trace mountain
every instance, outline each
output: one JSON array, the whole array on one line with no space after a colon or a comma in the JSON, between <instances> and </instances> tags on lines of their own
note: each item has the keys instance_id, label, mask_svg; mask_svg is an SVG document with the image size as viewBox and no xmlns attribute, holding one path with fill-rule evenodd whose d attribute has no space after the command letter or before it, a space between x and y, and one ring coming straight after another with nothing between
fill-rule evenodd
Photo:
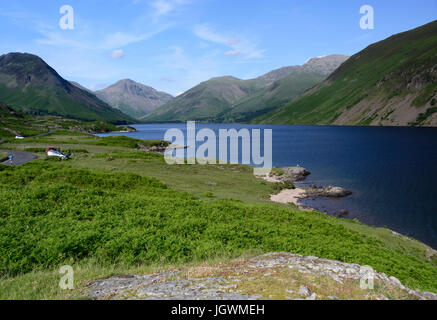
<instances>
[{"instance_id":1,"label":"mountain","mask_svg":"<svg viewBox=\"0 0 437 320\"><path fill-rule=\"evenodd\" d=\"M211 122L225 111L229 110L232 105L256 90L248 82L229 76L210 79L198 85L172 100L140 120L160 122L161 121L180 121L193 120Z\"/></svg>"},{"instance_id":2,"label":"mountain","mask_svg":"<svg viewBox=\"0 0 437 320\"><path fill-rule=\"evenodd\" d=\"M247 122L259 115L264 114L286 104L310 88L321 82L344 62L350 57L342 55L330 55L332 56L314 58L310 59L307 63L302 66L285 67L271 72L251 81L264 81L265 85L261 89L241 100L233 106L231 110L226 113L223 122Z\"/></svg>"},{"instance_id":3,"label":"mountain","mask_svg":"<svg viewBox=\"0 0 437 320\"><path fill-rule=\"evenodd\" d=\"M155 110L158 107L173 99L172 95L162 92L160 92L151 87L138 83L129 79L121 80L105 89L95 92L96 96L113 107L135 118L139 118L144 116Z\"/></svg>"},{"instance_id":4,"label":"mountain","mask_svg":"<svg viewBox=\"0 0 437 320\"><path fill-rule=\"evenodd\" d=\"M92 94L77 87L61 77L55 70L45 63L42 59L35 55L24 53L10 53L0 56L0 101L8 104L17 111L26 112L36 114L46 114L55 115L84 120L104 120L116 123L130 123L135 121L132 118L113 108Z\"/></svg>"},{"instance_id":5,"label":"mountain","mask_svg":"<svg viewBox=\"0 0 437 320\"><path fill-rule=\"evenodd\" d=\"M437 126L437 20L418 28L392 36L384 40L369 46L349 59L323 82L288 104L271 112L261 116L253 121L259 123L307 124L362 125L377 125L398 126L402 125Z\"/></svg>"},{"instance_id":6,"label":"mountain","mask_svg":"<svg viewBox=\"0 0 437 320\"><path fill-rule=\"evenodd\" d=\"M210 122L239 122L247 121L261 114L283 105L323 80L342 63L349 57L340 55L334 55L326 57L310 59L305 65L280 68L254 79L244 80L229 76L215 78L205 81L140 119L149 122L171 121L180 122L191 120Z\"/></svg>"}]
</instances>

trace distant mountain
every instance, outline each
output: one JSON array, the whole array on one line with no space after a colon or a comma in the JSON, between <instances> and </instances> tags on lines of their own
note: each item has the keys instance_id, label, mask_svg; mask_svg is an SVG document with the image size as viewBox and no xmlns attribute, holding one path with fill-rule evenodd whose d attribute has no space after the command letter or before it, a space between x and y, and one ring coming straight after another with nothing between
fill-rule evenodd
<instances>
[{"instance_id":1,"label":"distant mountain","mask_svg":"<svg viewBox=\"0 0 437 320\"><path fill-rule=\"evenodd\" d=\"M94 95L75 86L60 76L55 70L45 63L42 59L35 55L24 53L10 53L0 56L0 101L9 104L14 110L36 114L49 114L84 120L106 120L115 123L129 123L134 121L132 118L113 108L104 102L100 100Z\"/></svg>"},{"instance_id":2,"label":"distant mountain","mask_svg":"<svg viewBox=\"0 0 437 320\"><path fill-rule=\"evenodd\" d=\"M168 121L182 121L193 120L209 122L237 122L248 121L256 116L281 106L290 101L309 88L322 81L343 62L349 57L340 55L334 55L326 57L310 59L305 65L280 68L255 79L243 80L231 76L213 78L198 85L142 118L141 120L153 122Z\"/></svg>"},{"instance_id":3,"label":"distant mountain","mask_svg":"<svg viewBox=\"0 0 437 320\"><path fill-rule=\"evenodd\" d=\"M225 77L214 78L204 82L187 91L140 120L151 121L184 121L188 120L209 121L213 121L222 113L230 109L231 105L255 91L255 88L251 87L248 82L232 77L229 76Z\"/></svg>"},{"instance_id":4,"label":"distant mountain","mask_svg":"<svg viewBox=\"0 0 437 320\"><path fill-rule=\"evenodd\" d=\"M97 97L106 102L113 107L135 118L139 118L144 116L155 110L158 107L173 99L172 95L162 92L160 92L151 87L144 85L128 79L121 80L105 89L94 92L97 96Z\"/></svg>"},{"instance_id":5,"label":"distant mountain","mask_svg":"<svg viewBox=\"0 0 437 320\"><path fill-rule=\"evenodd\" d=\"M332 56L313 58L306 62L303 66L295 66L282 68L272 71L265 75L251 81L263 81L266 83L261 89L239 101L224 115L223 122L245 122L249 121L255 117L277 108L291 101L310 88L321 82L344 62L350 57L342 55L330 55Z\"/></svg>"},{"instance_id":6,"label":"distant mountain","mask_svg":"<svg viewBox=\"0 0 437 320\"><path fill-rule=\"evenodd\" d=\"M254 122L265 123L354 125L378 125L397 126L402 125L437 126L437 21L428 24L412 30L392 36L387 39L371 45L362 51L354 55L323 82L307 92L301 97L282 107L259 117Z\"/></svg>"}]
</instances>

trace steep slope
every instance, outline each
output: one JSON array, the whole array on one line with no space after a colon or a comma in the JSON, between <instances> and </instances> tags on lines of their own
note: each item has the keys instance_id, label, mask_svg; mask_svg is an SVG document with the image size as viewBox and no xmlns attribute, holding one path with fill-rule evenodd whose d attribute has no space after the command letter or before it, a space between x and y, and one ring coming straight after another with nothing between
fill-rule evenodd
<instances>
[{"instance_id":1,"label":"steep slope","mask_svg":"<svg viewBox=\"0 0 437 320\"><path fill-rule=\"evenodd\" d=\"M123 79L105 89L96 92L97 97L106 102L113 107L135 118L139 118L144 116L155 110L158 107L173 99L172 95L162 92L160 92L151 87L138 83L129 79Z\"/></svg>"},{"instance_id":2,"label":"steep slope","mask_svg":"<svg viewBox=\"0 0 437 320\"><path fill-rule=\"evenodd\" d=\"M36 114L46 114L57 115L84 120L105 120L117 123L126 123L135 121L132 118L115 109L88 92L81 89L62 78L57 72L37 56L25 53L11 53L0 56L0 101L8 104L16 110Z\"/></svg>"},{"instance_id":3,"label":"steep slope","mask_svg":"<svg viewBox=\"0 0 437 320\"><path fill-rule=\"evenodd\" d=\"M180 121L193 120L213 122L243 122L281 106L290 101L306 90L321 82L342 63L349 57L339 55L333 55L327 57L310 59L305 65L280 68L257 78L248 80L242 80L232 77L225 77L215 78L202 83L176 98L142 119L146 121Z\"/></svg>"},{"instance_id":4,"label":"steep slope","mask_svg":"<svg viewBox=\"0 0 437 320\"><path fill-rule=\"evenodd\" d=\"M353 56L323 82L296 100L280 108L258 118L253 122L264 123L310 124L359 125L408 125L437 126L437 20L419 28L395 35L385 40L371 45L362 51Z\"/></svg>"}]
</instances>

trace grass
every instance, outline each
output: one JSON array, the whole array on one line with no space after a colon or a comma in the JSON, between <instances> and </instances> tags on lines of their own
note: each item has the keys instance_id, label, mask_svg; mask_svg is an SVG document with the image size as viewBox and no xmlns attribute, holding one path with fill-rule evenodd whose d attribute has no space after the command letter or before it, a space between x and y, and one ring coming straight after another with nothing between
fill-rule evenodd
<instances>
[{"instance_id":1,"label":"grass","mask_svg":"<svg viewBox=\"0 0 437 320\"><path fill-rule=\"evenodd\" d=\"M55 146L72 149L86 149L89 153L80 153L67 162L53 162L42 159L17 167L0 166L0 298L79 298L83 288L89 281L114 274L144 273L176 266L235 258L253 250L257 252L284 251L367 265L398 278L408 287L437 291L437 265L426 258L428 247L419 242L394 235L388 230L366 226L355 221L338 219L315 212L303 212L290 206L270 203L268 199L275 185L255 178L250 167L235 165L167 165L161 155L137 151L123 139L107 139L84 135L67 135L63 133L35 138L30 141L10 141L4 146L11 149L42 148L47 140ZM77 272L77 290L67 293L57 288L59 265L72 264Z\"/></svg>"},{"instance_id":2,"label":"grass","mask_svg":"<svg viewBox=\"0 0 437 320\"><path fill-rule=\"evenodd\" d=\"M41 134L48 134L53 131L62 132L72 135L76 132L79 133L102 133L122 130L131 131L135 130L131 127L127 126L120 127L104 121L82 121L70 119L67 119L55 116L37 116L14 111L10 106L0 103L0 138L7 139L13 138L17 135L27 137L29 137Z\"/></svg>"},{"instance_id":3,"label":"grass","mask_svg":"<svg viewBox=\"0 0 437 320\"><path fill-rule=\"evenodd\" d=\"M0 150L0 163L6 161L8 158L9 154L5 152L1 152Z\"/></svg>"}]
</instances>

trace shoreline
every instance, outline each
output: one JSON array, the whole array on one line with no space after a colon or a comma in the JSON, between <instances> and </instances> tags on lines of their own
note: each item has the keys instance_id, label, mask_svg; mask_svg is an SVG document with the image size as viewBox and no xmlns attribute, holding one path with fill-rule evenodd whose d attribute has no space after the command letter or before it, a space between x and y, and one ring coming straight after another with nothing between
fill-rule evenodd
<instances>
[{"instance_id":1,"label":"shoreline","mask_svg":"<svg viewBox=\"0 0 437 320\"><path fill-rule=\"evenodd\" d=\"M294 189L285 189L280 191L279 193L270 195L270 201L283 204L294 204L299 210L306 211L315 211L324 214L328 215L328 213L324 213L315 208L304 205L299 202L301 200L307 198L311 196L307 191L309 190L307 189L295 187ZM437 250L434 248L418 239L400 233L386 227L384 227L394 235L400 236L403 240L413 241L417 241L426 245L430 249L427 249L427 258L430 259L437 254ZM267 175L260 175L256 178L260 178L268 182L277 183L283 182L284 181L273 176ZM377 228L379 227L368 224L362 223L368 226ZM342 216L333 216L339 218L345 218Z\"/></svg>"},{"instance_id":2,"label":"shoreline","mask_svg":"<svg viewBox=\"0 0 437 320\"><path fill-rule=\"evenodd\" d=\"M306 189L300 188L295 187L294 189L287 189L281 190L278 194L274 194L270 195L270 200L274 202L285 204L292 203L302 210L306 210L310 209L315 211L316 209L300 204L299 200L309 197L308 196ZM258 177L268 182L275 183L281 183L283 180L268 175L258 176Z\"/></svg>"}]
</instances>

